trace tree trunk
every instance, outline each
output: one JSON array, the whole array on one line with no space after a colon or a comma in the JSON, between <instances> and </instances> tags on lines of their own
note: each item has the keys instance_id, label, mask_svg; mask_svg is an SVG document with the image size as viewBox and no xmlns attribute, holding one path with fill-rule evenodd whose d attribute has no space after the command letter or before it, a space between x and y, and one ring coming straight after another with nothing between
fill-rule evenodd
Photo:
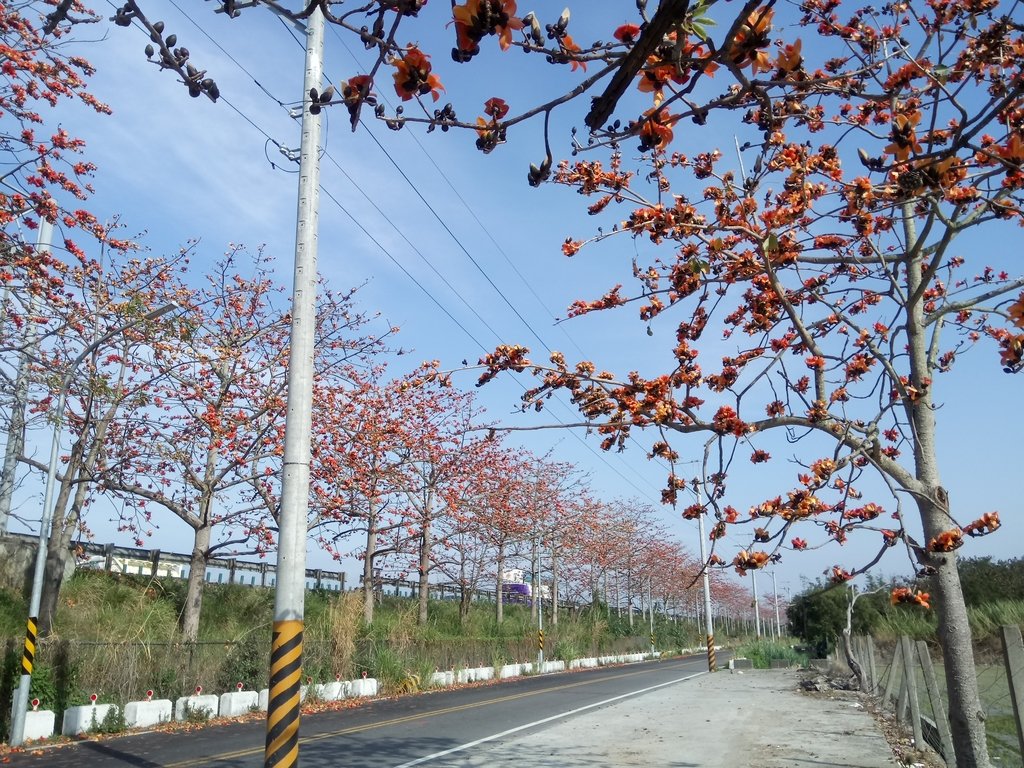
<instances>
[{"instance_id":1,"label":"tree trunk","mask_svg":"<svg viewBox=\"0 0 1024 768\"><path fill-rule=\"evenodd\" d=\"M922 291L925 262L919 243L911 207L908 202L904 208L904 227L909 258L905 267L906 291L911 300L906 305L907 348L909 363L909 381L920 393L917 398L904 397L904 410L914 435L914 497L917 502L925 538L920 560L932 570L934 605L939 620L938 632L943 654L948 695L950 723L958 768L990 768L984 723L986 714L980 704L971 633L954 553L928 552L928 545L936 536L955 525L950 515L948 494L941 485L937 454L934 392L931 384L933 372Z\"/></svg>"},{"instance_id":2,"label":"tree trunk","mask_svg":"<svg viewBox=\"0 0 1024 768\"><path fill-rule=\"evenodd\" d=\"M496 624L501 625L503 621L503 588L504 550L504 542L499 544L497 555L496 601Z\"/></svg>"},{"instance_id":3,"label":"tree trunk","mask_svg":"<svg viewBox=\"0 0 1024 768\"><path fill-rule=\"evenodd\" d=\"M363 620L366 625L372 624L374 617L373 565L376 552L377 530L375 516L375 511L371 502L368 509L367 523L366 546L363 567Z\"/></svg>"},{"instance_id":4,"label":"tree trunk","mask_svg":"<svg viewBox=\"0 0 1024 768\"><path fill-rule=\"evenodd\" d=\"M37 627L39 636L44 637L50 634L57 611L64 574L70 555L70 542L79 525L82 506L86 502L87 484L82 479L86 462L83 439L79 439L73 446L53 507L50 531L48 535L47 551ZM95 444L87 460L94 466L97 448ZM76 477L80 480L76 485L73 481ZM70 500L74 489L74 501Z\"/></svg>"},{"instance_id":5,"label":"tree trunk","mask_svg":"<svg viewBox=\"0 0 1024 768\"><path fill-rule=\"evenodd\" d=\"M973 643L954 553L932 553L927 560L934 568L932 597L938 617L938 636L942 648L949 706L949 715L957 768L990 768L987 747L984 710L981 706L973 650ZM940 517L934 512L922 514L933 519L949 520L944 510ZM929 539L934 535L935 525L926 527ZM939 489L943 498L946 492Z\"/></svg>"},{"instance_id":6,"label":"tree trunk","mask_svg":"<svg viewBox=\"0 0 1024 768\"><path fill-rule=\"evenodd\" d=\"M180 621L182 635L185 641L194 643L198 637L200 619L205 581L205 571L209 556L209 549L212 532L210 526L202 526L195 531L185 602Z\"/></svg>"},{"instance_id":7,"label":"tree trunk","mask_svg":"<svg viewBox=\"0 0 1024 768\"><path fill-rule=\"evenodd\" d=\"M420 626L426 625L428 618L428 606L431 540L430 519L425 514L420 540L418 614L417 621Z\"/></svg>"}]
</instances>

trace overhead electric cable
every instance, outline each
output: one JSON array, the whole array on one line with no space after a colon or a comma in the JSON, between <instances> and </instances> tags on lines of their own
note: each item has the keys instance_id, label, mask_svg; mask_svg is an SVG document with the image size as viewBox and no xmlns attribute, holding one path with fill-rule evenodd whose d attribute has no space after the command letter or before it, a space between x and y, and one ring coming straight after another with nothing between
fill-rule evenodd
<instances>
[{"instance_id":1,"label":"overhead electric cable","mask_svg":"<svg viewBox=\"0 0 1024 768\"><path fill-rule=\"evenodd\" d=\"M539 334L498 287L479 263L462 243L443 219L423 196L391 155L364 124L364 128L395 168L449 235L524 325L550 353L551 349ZM424 286L342 205L340 201L321 184L321 190L443 313L485 354L492 351L478 339ZM323 153L345 175L347 179L373 206L450 290L454 292L485 327L501 342L502 338L479 314L418 249L413 245L399 228L343 169L328 152ZM275 97L234 57L175 3L171 0L171 4L194 25L243 72L248 76L267 97L294 117L288 105ZM648 494L613 466L602 452L598 451L575 431L570 429L570 434L632 488L644 497ZM267 140L280 149L284 147L222 94L219 98ZM552 418L561 425L566 425L556 414L551 413ZM516 384L526 392L527 387L516 378ZM520 277L538 300L536 295L520 273ZM289 32L298 44L302 45L289 27ZM493 242L495 238L480 224ZM566 404L557 399L559 405L568 409ZM642 480L648 481L630 467ZM454 189L450 181L446 179L448 185ZM108 4L116 8L113 3L107 0ZM474 212L473 217L480 223ZM464 206L466 202L459 196Z\"/></svg>"}]
</instances>

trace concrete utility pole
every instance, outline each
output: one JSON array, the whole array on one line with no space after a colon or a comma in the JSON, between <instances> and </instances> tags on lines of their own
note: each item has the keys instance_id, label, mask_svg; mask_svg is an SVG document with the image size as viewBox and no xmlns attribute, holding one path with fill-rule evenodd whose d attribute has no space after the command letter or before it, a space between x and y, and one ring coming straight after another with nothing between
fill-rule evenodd
<instances>
[{"instance_id":1,"label":"concrete utility pole","mask_svg":"<svg viewBox=\"0 0 1024 768\"><path fill-rule=\"evenodd\" d=\"M709 671L713 672L717 671L717 665L714 638L714 632L708 566L707 561L706 540L704 520L704 515L700 513L698 517L699 535L699 545L702 568L702 573L707 655Z\"/></svg>"},{"instance_id":2,"label":"concrete utility pole","mask_svg":"<svg viewBox=\"0 0 1024 768\"><path fill-rule=\"evenodd\" d=\"M775 570L773 567L772 574L774 600L776 631L776 636L781 639L782 635L781 630L778 590Z\"/></svg>"},{"instance_id":3,"label":"concrete utility pole","mask_svg":"<svg viewBox=\"0 0 1024 768\"><path fill-rule=\"evenodd\" d=\"M760 638L762 634L756 578L756 570L751 570L750 572L752 581L753 597L753 605L755 624L756 637Z\"/></svg>"},{"instance_id":4,"label":"concrete utility pole","mask_svg":"<svg viewBox=\"0 0 1024 768\"><path fill-rule=\"evenodd\" d=\"M318 243L320 115L312 113L310 91L322 87L324 16L315 6L307 20L296 234L286 416L276 581L265 755L265 768L288 768L298 765L298 747L304 613L307 519L311 447L311 424Z\"/></svg>"},{"instance_id":5,"label":"concrete utility pole","mask_svg":"<svg viewBox=\"0 0 1024 768\"><path fill-rule=\"evenodd\" d=\"M3 465L0 471L0 536L8 533L14 486L19 458L24 448L25 414L28 385L29 366L38 328L34 322L28 322L25 338L25 347L19 355L19 362L15 383L11 415L7 431L7 438ZM52 223L44 217L39 222L36 247L36 252L40 254L49 252L51 248L53 228ZM36 297L33 293L30 297L29 312L34 313L36 304Z\"/></svg>"}]
</instances>

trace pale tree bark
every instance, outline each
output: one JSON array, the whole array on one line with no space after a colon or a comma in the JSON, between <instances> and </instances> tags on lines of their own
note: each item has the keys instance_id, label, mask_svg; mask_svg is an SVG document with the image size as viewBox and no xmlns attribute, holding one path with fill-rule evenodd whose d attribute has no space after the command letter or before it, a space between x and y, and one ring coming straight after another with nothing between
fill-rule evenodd
<instances>
[{"instance_id":1,"label":"pale tree bark","mask_svg":"<svg viewBox=\"0 0 1024 768\"><path fill-rule=\"evenodd\" d=\"M377 545L377 536L376 513L374 504L370 502L368 506L366 539L363 566L363 620L368 625L372 624L374 618L375 602L373 579L373 566Z\"/></svg>"},{"instance_id":2,"label":"pale tree bark","mask_svg":"<svg viewBox=\"0 0 1024 768\"><path fill-rule=\"evenodd\" d=\"M422 510L419 555L418 625L422 626L426 624L428 619L429 579L431 567L431 558L432 536L431 526L432 522L432 493L429 493Z\"/></svg>"},{"instance_id":3,"label":"pale tree bark","mask_svg":"<svg viewBox=\"0 0 1024 768\"><path fill-rule=\"evenodd\" d=\"M180 621L180 628L184 639L188 642L194 642L198 639L200 619L203 599L206 567L209 559L209 550L211 539L211 527L203 526L195 530L186 595L185 603Z\"/></svg>"},{"instance_id":4,"label":"pale tree bark","mask_svg":"<svg viewBox=\"0 0 1024 768\"><path fill-rule=\"evenodd\" d=\"M921 519L925 541L921 559L927 571L931 572L934 595L934 605L939 621L938 630L945 666L950 722L958 768L989 768L984 711L981 705L973 653L973 643L954 553L927 552L929 542L941 533L956 525L950 514L948 494L941 484L937 457L935 407L932 383L933 368L923 296L929 265L923 255L911 208L908 203L904 208L904 228L910 256L906 268L907 302L906 307L907 345L910 367L910 382L920 393L917 398L904 398L904 405L908 420L914 431L915 487L911 488ZM933 263L938 263L943 248L938 254L928 254Z\"/></svg>"},{"instance_id":5,"label":"pale tree bark","mask_svg":"<svg viewBox=\"0 0 1024 768\"><path fill-rule=\"evenodd\" d=\"M505 543L503 541L499 543L496 561L497 567L495 602L495 615L497 624L501 625L503 621L503 574L505 558Z\"/></svg>"}]
</instances>

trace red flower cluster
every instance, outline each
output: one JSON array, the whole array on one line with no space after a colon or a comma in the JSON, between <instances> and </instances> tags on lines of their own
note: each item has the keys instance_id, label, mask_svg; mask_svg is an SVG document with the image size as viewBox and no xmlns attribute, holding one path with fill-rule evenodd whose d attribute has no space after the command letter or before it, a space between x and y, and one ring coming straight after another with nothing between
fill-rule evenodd
<instances>
[{"instance_id":1,"label":"red flower cluster","mask_svg":"<svg viewBox=\"0 0 1024 768\"><path fill-rule=\"evenodd\" d=\"M998 529L1001 525L998 512L990 512L983 515L978 519L963 528L963 532L974 537L986 535Z\"/></svg>"},{"instance_id":2,"label":"red flower cluster","mask_svg":"<svg viewBox=\"0 0 1024 768\"><path fill-rule=\"evenodd\" d=\"M891 594L891 601L893 605L915 605L927 609L931 608L929 602L930 597L929 593L919 591L915 591L905 587L900 587L893 590Z\"/></svg>"}]
</instances>

